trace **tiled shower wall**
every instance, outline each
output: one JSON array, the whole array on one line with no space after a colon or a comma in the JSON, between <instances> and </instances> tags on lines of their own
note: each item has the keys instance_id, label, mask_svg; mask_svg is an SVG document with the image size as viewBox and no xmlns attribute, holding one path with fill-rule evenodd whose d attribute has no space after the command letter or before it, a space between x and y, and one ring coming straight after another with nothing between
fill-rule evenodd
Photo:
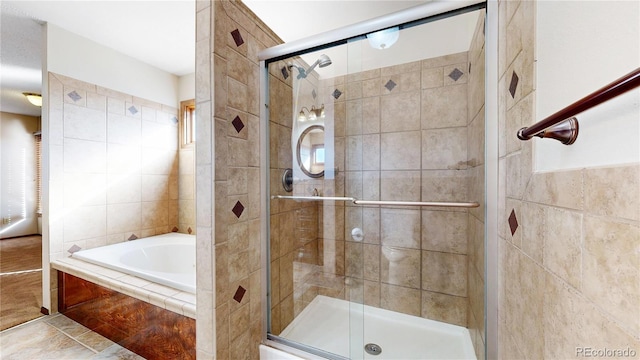
<instances>
[{"instance_id":1,"label":"tiled shower wall","mask_svg":"<svg viewBox=\"0 0 640 360\"><path fill-rule=\"evenodd\" d=\"M312 266L318 264L318 202L301 202L289 200L273 199L270 203L270 293L271 333L278 334L286 327L303 308L302 298L304 285L296 281L305 271L305 265ZM293 193L286 192L281 184L284 170L298 165L292 150L293 89L292 84L295 77L288 69L284 60L269 65L269 79L270 175L270 195L309 195L305 188L311 181L294 182ZM307 84L309 79L300 80ZM303 101L307 107L312 106ZM315 78L310 73L309 78Z\"/></svg>"},{"instance_id":2,"label":"tiled shower wall","mask_svg":"<svg viewBox=\"0 0 640 360\"><path fill-rule=\"evenodd\" d=\"M257 359L263 329L260 230L260 183L259 68L257 52L282 42L240 1L196 1L196 117L197 125L196 151L197 267L197 354L199 359Z\"/></svg>"},{"instance_id":3,"label":"tiled shower wall","mask_svg":"<svg viewBox=\"0 0 640 360\"><path fill-rule=\"evenodd\" d=\"M562 359L580 357L579 348L635 350L635 359L640 352L640 284L638 241L640 237L640 167L637 163L625 165L539 173L533 172L532 147L535 140L524 143L515 137L517 130L538 120L535 115L535 1L500 1L499 6L499 124L500 128L499 193L499 354L501 359ZM559 79L558 87L566 79Z\"/></svg>"},{"instance_id":4,"label":"tiled shower wall","mask_svg":"<svg viewBox=\"0 0 640 360\"><path fill-rule=\"evenodd\" d=\"M57 74L49 73L49 146L50 190L49 211L51 260L67 256L72 252L178 230L178 197L177 112L175 108L149 101ZM56 275L54 270L51 277L53 313L57 310L57 294Z\"/></svg>"},{"instance_id":5,"label":"tiled shower wall","mask_svg":"<svg viewBox=\"0 0 640 360\"><path fill-rule=\"evenodd\" d=\"M467 269L469 305L467 315L467 323L476 354L478 359L484 359L485 339L484 313L485 275L484 265L485 245L485 154L484 150L485 140L485 110L484 106L485 98L485 61L484 40L485 10L479 18L468 54L469 59L468 100L468 124L467 129L469 178L468 189L468 199L479 202L481 206L469 210L467 232L468 236L467 247L468 260Z\"/></svg>"},{"instance_id":6,"label":"tiled shower wall","mask_svg":"<svg viewBox=\"0 0 640 360\"><path fill-rule=\"evenodd\" d=\"M320 92L325 104L333 103L335 158L338 174L335 179L326 179L323 188L325 196L346 196L369 200L442 201L467 201L468 175L467 136L467 104L468 56L465 52L326 80ZM324 273L321 280L306 290L303 296L318 294L333 296L405 313L467 326L467 210L454 210L350 206L346 204L326 204L321 208L320 251ZM403 260L392 265L384 254L387 247L403 253ZM351 236L352 228L362 228L365 234L363 242L354 241Z\"/></svg>"}]
</instances>

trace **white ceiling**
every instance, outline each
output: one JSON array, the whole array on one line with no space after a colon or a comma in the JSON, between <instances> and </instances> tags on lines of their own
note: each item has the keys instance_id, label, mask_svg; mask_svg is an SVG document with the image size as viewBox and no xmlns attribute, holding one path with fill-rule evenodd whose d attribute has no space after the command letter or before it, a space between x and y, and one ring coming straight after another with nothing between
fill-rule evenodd
<instances>
[{"instance_id":1,"label":"white ceiling","mask_svg":"<svg viewBox=\"0 0 640 360\"><path fill-rule=\"evenodd\" d=\"M432 0L352 0L348 1L340 0L241 0L268 25L268 26L286 42L293 41L317 34L381 16L426 3Z\"/></svg>"},{"instance_id":2,"label":"white ceiling","mask_svg":"<svg viewBox=\"0 0 640 360\"><path fill-rule=\"evenodd\" d=\"M36 116L40 115L40 109L29 104L21 94L26 91L41 92L41 70L42 34L39 24L47 22L82 36L165 71L180 76L194 72L195 64L195 1L191 0L83 1L30 1L0 0L1 54L1 61L0 85L2 89L0 100L0 111L12 112ZM30 79L30 81L18 81L21 79Z\"/></svg>"},{"instance_id":3,"label":"white ceiling","mask_svg":"<svg viewBox=\"0 0 640 360\"><path fill-rule=\"evenodd\" d=\"M2 91L0 102L0 110L39 116L39 109L27 103L21 93L27 91L40 92L41 54L42 45L40 24L48 22L178 76L193 73L195 61L195 0L75 1L35 1L1 0L0 5L1 44L0 49L0 84ZM342 1L320 0L243 0L257 15L285 41L295 40L428 2L424 0L360 0Z\"/></svg>"}]
</instances>

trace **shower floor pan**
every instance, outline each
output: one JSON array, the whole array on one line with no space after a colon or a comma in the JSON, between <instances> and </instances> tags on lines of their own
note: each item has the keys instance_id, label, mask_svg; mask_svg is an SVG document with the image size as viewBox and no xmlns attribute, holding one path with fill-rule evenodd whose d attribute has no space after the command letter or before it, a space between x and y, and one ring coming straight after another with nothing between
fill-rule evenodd
<instances>
[{"instance_id":1,"label":"shower floor pan","mask_svg":"<svg viewBox=\"0 0 640 360\"><path fill-rule=\"evenodd\" d=\"M281 337L348 358L357 359L400 359L405 360L414 359L418 360L437 359L476 359L468 328L458 326L346 301L319 295L281 332ZM366 344L374 344L381 348L381 353L374 355L365 352Z\"/></svg>"}]
</instances>

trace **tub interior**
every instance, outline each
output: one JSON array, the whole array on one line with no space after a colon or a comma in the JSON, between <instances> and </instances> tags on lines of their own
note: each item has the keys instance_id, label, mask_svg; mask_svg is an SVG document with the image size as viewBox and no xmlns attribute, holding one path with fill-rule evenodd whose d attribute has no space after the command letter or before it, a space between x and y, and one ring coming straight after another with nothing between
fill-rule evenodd
<instances>
[{"instance_id":1,"label":"tub interior","mask_svg":"<svg viewBox=\"0 0 640 360\"><path fill-rule=\"evenodd\" d=\"M143 270L158 272L177 273L190 273L194 271L195 259L195 254L189 245L173 244L150 246L142 248L133 249L121 255L120 260L125 266L137 267Z\"/></svg>"},{"instance_id":2,"label":"tub interior","mask_svg":"<svg viewBox=\"0 0 640 360\"><path fill-rule=\"evenodd\" d=\"M195 294L196 290L196 268L195 235L176 233L169 233L86 250L82 250L74 253L73 257L90 263L135 276L156 283Z\"/></svg>"}]
</instances>

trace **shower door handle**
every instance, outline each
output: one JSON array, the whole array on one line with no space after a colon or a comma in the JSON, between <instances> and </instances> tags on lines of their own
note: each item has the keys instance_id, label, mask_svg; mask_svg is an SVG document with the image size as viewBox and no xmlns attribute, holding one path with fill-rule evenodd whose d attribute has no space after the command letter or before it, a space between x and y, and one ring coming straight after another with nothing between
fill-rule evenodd
<instances>
[{"instance_id":1,"label":"shower door handle","mask_svg":"<svg viewBox=\"0 0 640 360\"><path fill-rule=\"evenodd\" d=\"M398 206L414 206L437 207L449 207L470 208L474 208L479 207L479 203L475 202L424 202L402 201L380 201L358 200L357 199L352 202L357 205L375 205Z\"/></svg>"},{"instance_id":2,"label":"shower door handle","mask_svg":"<svg viewBox=\"0 0 640 360\"><path fill-rule=\"evenodd\" d=\"M372 205L395 206L408 206L441 207L473 208L476 208L480 206L478 202L425 202L403 201L389 201L367 200L359 200L352 197L332 197L310 196L291 196L275 195L270 198L275 199L306 200L307 201L349 201L356 205Z\"/></svg>"},{"instance_id":3,"label":"shower door handle","mask_svg":"<svg viewBox=\"0 0 640 360\"><path fill-rule=\"evenodd\" d=\"M292 196L278 195L274 195L270 197L273 199L284 199L295 200L318 201L349 201L355 203L356 199L351 197L334 197L312 196Z\"/></svg>"}]
</instances>

